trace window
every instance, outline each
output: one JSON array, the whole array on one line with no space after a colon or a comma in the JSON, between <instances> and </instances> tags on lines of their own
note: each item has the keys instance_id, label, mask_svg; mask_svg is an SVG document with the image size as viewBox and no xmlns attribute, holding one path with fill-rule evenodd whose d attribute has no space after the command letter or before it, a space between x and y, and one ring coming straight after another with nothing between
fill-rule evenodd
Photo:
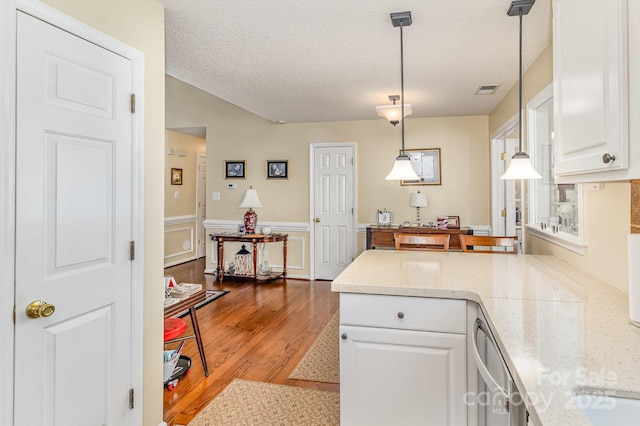
<instances>
[{"instance_id":1,"label":"window","mask_svg":"<svg viewBox=\"0 0 640 426\"><path fill-rule=\"evenodd\" d=\"M534 167L542 175L542 179L530 181L531 188L530 195L530 212L528 228L529 233L577 252L584 252L585 246L582 237L581 186L573 184L556 184L554 176L554 117L552 91L552 86L550 85L527 104L528 116L528 144Z\"/></svg>"}]
</instances>

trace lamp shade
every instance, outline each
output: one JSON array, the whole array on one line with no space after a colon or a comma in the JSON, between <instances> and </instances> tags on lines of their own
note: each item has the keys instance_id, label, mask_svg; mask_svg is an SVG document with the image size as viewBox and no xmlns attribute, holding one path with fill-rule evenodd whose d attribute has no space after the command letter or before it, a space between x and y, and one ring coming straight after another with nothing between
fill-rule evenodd
<instances>
[{"instance_id":1,"label":"lamp shade","mask_svg":"<svg viewBox=\"0 0 640 426\"><path fill-rule=\"evenodd\" d=\"M397 157L394 163L394 165L390 173L386 176L385 180L420 180L420 178L415 171L411 163L411 161L408 155L404 154Z\"/></svg>"},{"instance_id":2,"label":"lamp shade","mask_svg":"<svg viewBox=\"0 0 640 426\"><path fill-rule=\"evenodd\" d=\"M385 118L390 122L399 122L403 119L402 112L402 105L386 105L376 106L376 111L379 116ZM412 114L412 106L409 104L404 104L404 115L405 117Z\"/></svg>"},{"instance_id":3,"label":"lamp shade","mask_svg":"<svg viewBox=\"0 0 640 426\"><path fill-rule=\"evenodd\" d=\"M500 179L539 179L543 177L536 171L531 163L529 156L526 154L521 152L515 154L512 158L507 169Z\"/></svg>"},{"instance_id":4,"label":"lamp shade","mask_svg":"<svg viewBox=\"0 0 640 426\"><path fill-rule=\"evenodd\" d=\"M259 208L263 207L263 206L258 197L256 190L251 187L246 190L244 197L240 204L237 208L248 208L250 209L255 208Z\"/></svg>"},{"instance_id":5,"label":"lamp shade","mask_svg":"<svg viewBox=\"0 0 640 426\"><path fill-rule=\"evenodd\" d=\"M427 207L429 204L427 195L419 192L411 194L410 202L410 206L413 207Z\"/></svg>"}]
</instances>

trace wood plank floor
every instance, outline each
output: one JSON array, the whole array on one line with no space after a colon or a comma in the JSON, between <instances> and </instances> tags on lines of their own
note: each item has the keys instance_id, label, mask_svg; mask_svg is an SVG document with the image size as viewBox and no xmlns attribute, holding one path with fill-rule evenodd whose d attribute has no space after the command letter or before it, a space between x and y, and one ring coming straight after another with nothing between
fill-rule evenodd
<instances>
[{"instance_id":1,"label":"wood plank floor","mask_svg":"<svg viewBox=\"0 0 640 426\"><path fill-rule=\"evenodd\" d=\"M177 282L201 283L204 288L226 290L230 292L197 310L210 376L205 378L194 338L187 340L183 353L192 359L191 371L181 379L174 391L164 390L164 419L168 425L186 425L205 407L235 378L325 390L338 391L340 385L287 379L289 375L338 309L338 294L330 291L330 281L313 281L282 279L258 283L248 280L225 279L222 283L218 283L213 276L204 274L205 258L165 269L165 274L174 276ZM187 315L188 328L187 333L191 333L191 325Z\"/></svg>"}]
</instances>

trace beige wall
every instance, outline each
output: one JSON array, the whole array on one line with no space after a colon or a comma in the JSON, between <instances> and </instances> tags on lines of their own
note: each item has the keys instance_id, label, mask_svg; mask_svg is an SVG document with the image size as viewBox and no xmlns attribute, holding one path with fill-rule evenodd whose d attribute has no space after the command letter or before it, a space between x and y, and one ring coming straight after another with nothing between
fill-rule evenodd
<instances>
[{"instance_id":1,"label":"beige wall","mask_svg":"<svg viewBox=\"0 0 640 426\"><path fill-rule=\"evenodd\" d=\"M167 76L166 85L167 128L206 126L207 130L207 198L214 192L220 192L222 200L208 202L207 219L236 220L240 223L244 211L237 208L246 189L251 185L257 190L264 208L258 210L258 222L309 222L310 143L356 142L358 223L374 224L376 209L387 208L393 212L394 223L415 219L416 209L409 206L410 194L419 190L428 194L430 206L421 210L421 219L434 222L437 215L459 215L463 225L489 224L489 161L488 116L482 116L406 119L405 148L441 148L442 186L402 186L397 182L384 180L401 146L400 129L381 119L364 121L276 125L172 77ZM233 180L237 185L237 189L227 189L223 170L225 160L246 160L246 180ZM289 160L289 180L266 180L266 160ZM298 237L305 238L305 251L309 254L309 243L307 234ZM305 258L305 269L300 274L309 273L309 260ZM357 249L362 249L362 235Z\"/></svg>"},{"instance_id":2,"label":"beige wall","mask_svg":"<svg viewBox=\"0 0 640 426\"><path fill-rule=\"evenodd\" d=\"M48 5L145 53L145 96L144 191L145 195L144 206L145 215L144 302L144 425L157 426L162 420L162 364L161 359L162 345L163 291L158 287L163 281L163 230L164 116L164 68L164 11L162 6L154 0L44 0Z\"/></svg>"},{"instance_id":3,"label":"beige wall","mask_svg":"<svg viewBox=\"0 0 640 426\"><path fill-rule=\"evenodd\" d=\"M527 233L525 252L531 254L552 254L582 269L592 275L622 290L627 292L627 269L626 236L629 232L630 216L630 183L606 183L600 191L584 191L584 234L588 246L586 255L580 255ZM553 81L553 52L551 44L541 54L526 72L523 79L523 104L526 108L527 102ZM518 88L516 84L504 99L494 110L489 117L490 133L494 132L512 116L517 113L518 97ZM523 145L527 147L526 138L527 130L526 113L523 113Z\"/></svg>"}]
</instances>

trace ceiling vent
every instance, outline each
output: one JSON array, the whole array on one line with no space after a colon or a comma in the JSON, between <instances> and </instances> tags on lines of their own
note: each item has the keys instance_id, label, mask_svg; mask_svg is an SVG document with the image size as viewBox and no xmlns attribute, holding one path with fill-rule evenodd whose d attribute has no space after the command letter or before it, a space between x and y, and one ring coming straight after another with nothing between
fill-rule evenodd
<instances>
[{"instance_id":1,"label":"ceiling vent","mask_svg":"<svg viewBox=\"0 0 640 426\"><path fill-rule=\"evenodd\" d=\"M494 84L490 85L480 85L475 93L477 95L486 95L495 93L495 92L500 85L501 84Z\"/></svg>"}]
</instances>

